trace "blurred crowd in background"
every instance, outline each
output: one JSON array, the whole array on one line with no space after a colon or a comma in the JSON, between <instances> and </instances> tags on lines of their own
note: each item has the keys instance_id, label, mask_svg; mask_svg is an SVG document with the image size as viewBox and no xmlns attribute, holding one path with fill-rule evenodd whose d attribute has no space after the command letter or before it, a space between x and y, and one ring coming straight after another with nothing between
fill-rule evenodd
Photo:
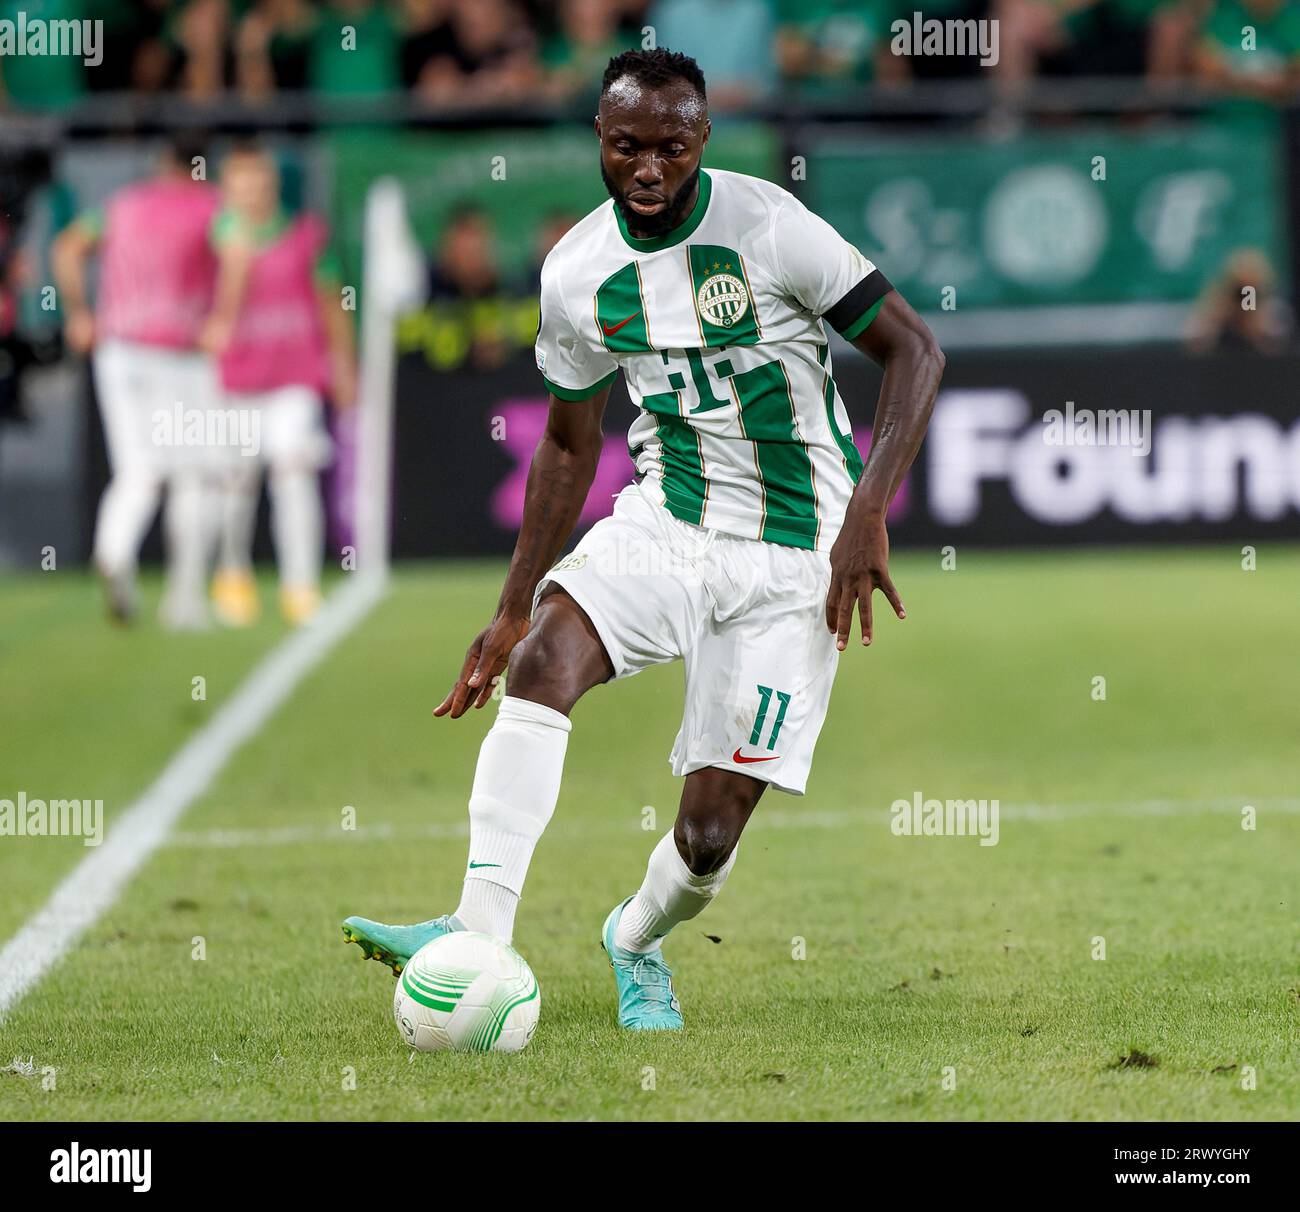
<instances>
[{"instance_id":1,"label":"blurred crowd in background","mask_svg":"<svg viewBox=\"0 0 1300 1212\"><path fill-rule=\"evenodd\" d=\"M999 50L992 78L1008 89L1036 76L1144 76L1153 82L1194 81L1230 97L1268 105L1290 92L1300 67L1300 6L1292 0L620 0L114 0L0 0L0 18L90 19L104 22L104 62L88 70L76 57L5 57L0 63L0 92L10 106L48 110L72 105L93 92L178 93L198 101L231 94L255 104L294 91L353 96L407 91L434 107L590 102L609 56L642 43L649 26L659 46L692 45L709 82L712 104L723 111L793 94L823 101L845 96L864 83L903 84L912 78L977 76L983 71L976 56L901 56L891 52L891 24L919 10L925 19L999 19ZM345 45L340 29L355 29L355 44ZM1253 45L1243 46L1243 27L1254 30Z\"/></svg>"},{"instance_id":2,"label":"blurred crowd in background","mask_svg":"<svg viewBox=\"0 0 1300 1212\"><path fill-rule=\"evenodd\" d=\"M243 134L263 132L266 176L278 175L277 233L311 209L330 222L331 288L361 281L363 198L378 176L397 178L426 260L427 301L399 321L397 351L428 372L531 372L540 265L559 238L602 197L590 124L606 62L622 50L653 44L690 52L704 69L715 123L706 164L782 181L880 263L951 348L1177 344L1190 353L1280 354L1295 349L1293 215L1300 212L1300 0L509 0L0 0L0 457L0 564L5 551L5 510L51 511L61 500L53 461L37 490L32 456L15 454L8 421L42 417L47 451L68 387L48 386L43 411L30 384L76 371L84 392L84 352L50 257L58 236L152 168L164 135L187 131L209 136L210 183ZM74 55L16 54L4 39L21 21L102 21L102 43L93 66ZM996 21L995 44L939 53L896 46L895 23ZM225 565L247 559L251 490L244 490ZM225 615L251 612L244 568L241 601L225 602ZM315 569L295 578L309 587L299 616L312 613ZM283 513L322 525L314 502ZM484 166L509 163L508 189ZM61 467L81 460L67 436Z\"/></svg>"}]
</instances>

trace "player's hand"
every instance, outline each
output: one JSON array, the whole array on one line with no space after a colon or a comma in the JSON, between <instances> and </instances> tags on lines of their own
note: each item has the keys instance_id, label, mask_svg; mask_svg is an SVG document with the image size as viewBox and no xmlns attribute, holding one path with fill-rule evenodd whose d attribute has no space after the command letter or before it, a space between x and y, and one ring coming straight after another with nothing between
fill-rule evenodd
<instances>
[{"instance_id":1,"label":"player's hand","mask_svg":"<svg viewBox=\"0 0 1300 1212\"><path fill-rule=\"evenodd\" d=\"M66 345L75 353L84 354L89 353L94 344L95 328L92 312L87 308L79 308L66 315L64 323L64 337Z\"/></svg>"},{"instance_id":2,"label":"player's hand","mask_svg":"<svg viewBox=\"0 0 1300 1212\"><path fill-rule=\"evenodd\" d=\"M900 619L906 618L905 608L888 572L888 536L883 516L873 515L863 519L856 519L851 508L830 553L831 578L826 605L826 621L828 628L837 638L837 648L842 651L846 648L851 631L854 603L858 606L863 645L872 643L872 594L876 588L881 590Z\"/></svg>"},{"instance_id":3,"label":"player's hand","mask_svg":"<svg viewBox=\"0 0 1300 1212\"><path fill-rule=\"evenodd\" d=\"M345 412L355 407L358 391L358 383L355 363L349 358L341 357L334 360L332 371L330 397L336 412Z\"/></svg>"},{"instance_id":4,"label":"player's hand","mask_svg":"<svg viewBox=\"0 0 1300 1212\"><path fill-rule=\"evenodd\" d=\"M233 334L234 324L223 316L214 314L209 316L200 329L198 340L199 347L206 353L212 356L220 356L229 345Z\"/></svg>"},{"instance_id":5,"label":"player's hand","mask_svg":"<svg viewBox=\"0 0 1300 1212\"><path fill-rule=\"evenodd\" d=\"M475 638L468 651L459 676L451 691L433 713L437 717L449 714L453 720L463 715L471 704L480 710L488 700L513 648L529 632L530 619L502 617L496 619Z\"/></svg>"}]
</instances>

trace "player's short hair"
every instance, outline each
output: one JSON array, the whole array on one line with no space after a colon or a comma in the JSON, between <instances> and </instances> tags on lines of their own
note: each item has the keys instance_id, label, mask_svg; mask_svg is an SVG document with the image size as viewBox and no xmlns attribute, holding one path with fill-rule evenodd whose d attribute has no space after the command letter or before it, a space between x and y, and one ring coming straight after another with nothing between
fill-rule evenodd
<instances>
[{"instance_id":1,"label":"player's short hair","mask_svg":"<svg viewBox=\"0 0 1300 1212\"><path fill-rule=\"evenodd\" d=\"M189 171L196 160L206 159L206 138L203 132L194 130L174 133L167 138L162 149L162 157L171 164Z\"/></svg>"},{"instance_id":2,"label":"player's short hair","mask_svg":"<svg viewBox=\"0 0 1300 1212\"><path fill-rule=\"evenodd\" d=\"M704 75L695 59L685 54L661 48L646 51L636 50L625 51L611 58L604 73L600 94L602 99L616 80L629 76L644 86L652 88L663 86L679 79L690 84L707 105L707 95Z\"/></svg>"}]
</instances>

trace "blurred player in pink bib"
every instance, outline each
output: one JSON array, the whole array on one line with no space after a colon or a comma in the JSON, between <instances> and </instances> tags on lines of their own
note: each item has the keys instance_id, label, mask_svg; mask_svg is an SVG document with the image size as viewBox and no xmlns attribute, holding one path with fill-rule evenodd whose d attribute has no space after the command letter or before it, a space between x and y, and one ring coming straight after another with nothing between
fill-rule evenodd
<instances>
[{"instance_id":1,"label":"blurred player in pink bib","mask_svg":"<svg viewBox=\"0 0 1300 1212\"><path fill-rule=\"evenodd\" d=\"M326 249L328 233L323 220L307 212L291 218L281 207L278 170L270 154L249 145L229 152L222 165L223 208L213 224L212 239L221 263L215 306L204 332L204 346L216 354L227 409L253 410L261 433L256 458L231 457L223 481L218 564L212 592L215 613L227 625L248 625L260 610L251 571L251 548L262 469L268 475L282 614L292 623L306 622L319 608L324 518L317 473L331 460L331 443L324 423L323 398L327 393L336 407L351 407L356 389L355 347L351 323L342 306L340 271Z\"/></svg>"},{"instance_id":2,"label":"blurred player in pink bib","mask_svg":"<svg viewBox=\"0 0 1300 1212\"><path fill-rule=\"evenodd\" d=\"M211 359L197 348L200 331L212 303L218 265L207 236L220 201L216 190L192 174L202 158L182 139L168 146L153 177L117 191L102 209L80 216L60 235L53 248L53 267L64 313L66 342L73 351L93 354L93 370L112 474L99 506L94 541L94 563L104 581L110 615L124 622L135 612L135 577L139 550L157 509L164 484L169 488L165 527L169 564L168 584L161 611L164 623L176 628L200 627L208 622L203 593L211 531L206 519L204 478L211 465L209 411L219 400ZM99 263L95 308L91 311L87 286L88 260L97 250Z\"/></svg>"}]
</instances>

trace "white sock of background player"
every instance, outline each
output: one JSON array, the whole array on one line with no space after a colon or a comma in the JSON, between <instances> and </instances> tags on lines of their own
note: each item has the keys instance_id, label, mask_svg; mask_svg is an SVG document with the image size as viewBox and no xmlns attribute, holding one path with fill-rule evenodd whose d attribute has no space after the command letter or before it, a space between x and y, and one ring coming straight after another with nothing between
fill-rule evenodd
<instances>
[{"instance_id":1,"label":"white sock of background player","mask_svg":"<svg viewBox=\"0 0 1300 1212\"><path fill-rule=\"evenodd\" d=\"M271 521L281 586L296 589L315 589L319 587L325 521L317 473L309 467L291 465L284 467L273 467L270 475Z\"/></svg>"},{"instance_id":2,"label":"white sock of background player","mask_svg":"<svg viewBox=\"0 0 1300 1212\"><path fill-rule=\"evenodd\" d=\"M163 606L164 621L176 627L201 626L207 621L205 593L210 553L215 531L212 508L215 501L201 472L187 469L170 477L164 516L167 561L166 584Z\"/></svg>"},{"instance_id":3,"label":"white sock of background player","mask_svg":"<svg viewBox=\"0 0 1300 1212\"><path fill-rule=\"evenodd\" d=\"M220 498L220 549L218 555L218 566L222 571L251 573L252 553L261 475L261 470L252 459L248 459L253 466L234 469L227 472L222 480Z\"/></svg>"},{"instance_id":4,"label":"white sock of background player","mask_svg":"<svg viewBox=\"0 0 1300 1212\"><path fill-rule=\"evenodd\" d=\"M533 851L553 813L558 797L571 723L562 713L530 701L505 695L500 704L496 720L482 743L469 804L470 840L468 866L456 917L468 930L489 933L510 943L515 914Z\"/></svg>"},{"instance_id":5,"label":"white sock of background player","mask_svg":"<svg viewBox=\"0 0 1300 1212\"><path fill-rule=\"evenodd\" d=\"M659 841L650 857L644 881L640 889L623 910L616 928L614 940L616 946L627 951L645 953L657 949L662 938L677 924L693 918L703 911L722 888L735 862L738 845L719 869L704 875L693 874L679 853L672 830Z\"/></svg>"}]
</instances>

